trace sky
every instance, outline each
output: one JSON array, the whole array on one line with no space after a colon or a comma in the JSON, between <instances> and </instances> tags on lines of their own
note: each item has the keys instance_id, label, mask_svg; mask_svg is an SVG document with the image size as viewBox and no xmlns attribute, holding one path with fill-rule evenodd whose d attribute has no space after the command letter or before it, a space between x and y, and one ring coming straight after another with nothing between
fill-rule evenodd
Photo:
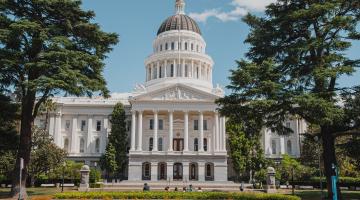
<instances>
[{"instance_id":1,"label":"sky","mask_svg":"<svg viewBox=\"0 0 360 200\"><path fill-rule=\"evenodd\" d=\"M104 75L107 82L108 89L113 93L131 92L137 83L144 83L145 79L145 72L144 61L152 52L152 43L156 36L157 31L163 21L168 17L175 13L174 9L175 0L83 0L83 9L88 10L93 10L96 14L94 21L100 25L105 32L116 32L119 36L120 42L115 46L105 61L106 65ZM213 83L227 86L229 82L228 78L230 74L229 70L236 68L235 61L243 58L249 47L244 41L249 31L249 27L240 19L249 12L258 15L262 15L266 6L275 0L186 0L186 5L185 12L197 21L207 44L207 54L211 56L215 63L213 73ZM351 86L360 83L360 70L350 77L342 77L338 83L343 86ZM360 46L360 42L355 42L353 46L346 54L352 58L359 58Z\"/></svg>"}]
</instances>

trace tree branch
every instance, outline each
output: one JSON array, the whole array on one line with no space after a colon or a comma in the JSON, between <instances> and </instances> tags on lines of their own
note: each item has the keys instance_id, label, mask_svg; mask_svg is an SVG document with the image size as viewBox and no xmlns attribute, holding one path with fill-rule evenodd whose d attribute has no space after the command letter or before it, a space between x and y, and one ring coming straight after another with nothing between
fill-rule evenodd
<instances>
[{"instance_id":1,"label":"tree branch","mask_svg":"<svg viewBox=\"0 0 360 200\"><path fill-rule=\"evenodd\" d=\"M33 113L33 118L35 119L38 113L38 111L42 103L46 101L47 98L49 97L50 89L46 89L44 93L37 103L35 105Z\"/></svg>"}]
</instances>

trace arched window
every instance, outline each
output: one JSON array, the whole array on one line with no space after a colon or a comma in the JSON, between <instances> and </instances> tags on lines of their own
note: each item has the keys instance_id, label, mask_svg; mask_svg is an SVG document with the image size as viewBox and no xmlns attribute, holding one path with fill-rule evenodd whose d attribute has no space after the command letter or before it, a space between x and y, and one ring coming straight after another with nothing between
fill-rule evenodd
<instances>
[{"instance_id":1,"label":"arched window","mask_svg":"<svg viewBox=\"0 0 360 200\"><path fill-rule=\"evenodd\" d=\"M185 50L188 50L188 44L189 43L185 42Z\"/></svg>"},{"instance_id":2,"label":"arched window","mask_svg":"<svg viewBox=\"0 0 360 200\"><path fill-rule=\"evenodd\" d=\"M173 41L171 44L171 50L175 50L175 43Z\"/></svg>"},{"instance_id":3,"label":"arched window","mask_svg":"<svg viewBox=\"0 0 360 200\"><path fill-rule=\"evenodd\" d=\"M208 164L206 166L206 176L210 177L211 175L211 166L212 165Z\"/></svg>"},{"instance_id":4,"label":"arched window","mask_svg":"<svg viewBox=\"0 0 360 200\"><path fill-rule=\"evenodd\" d=\"M163 48L161 44L160 46L160 51L162 51L162 47Z\"/></svg>"},{"instance_id":5,"label":"arched window","mask_svg":"<svg viewBox=\"0 0 360 200\"><path fill-rule=\"evenodd\" d=\"M100 153L100 140L98 137L95 142L95 151L96 153Z\"/></svg>"},{"instance_id":6,"label":"arched window","mask_svg":"<svg viewBox=\"0 0 360 200\"><path fill-rule=\"evenodd\" d=\"M152 79L151 74L151 67L149 67L149 73L148 71L149 74L148 75L150 81Z\"/></svg>"},{"instance_id":7,"label":"arched window","mask_svg":"<svg viewBox=\"0 0 360 200\"><path fill-rule=\"evenodd\" d=\"M198 151L198 138L195 138L194 141L194 151Z\"/></svg>"},{"instance_id":8,"label":"arched window","mask_svg":"<svg viewBox=\"0 0 360 200\"><path fill-rule=\"evenodd\" d=\"M80 146L79 144L80 150L79 148L80 153L84 153L85 149L85 142L83 138L81 138L80 141Z\"/></svg>"},{"instance_id":9,"label":"arched window","mask_svg":"<svg viewBox=\"0 0 360 200\"><path fill-rule=\"evenodd\" d=\"M208 151L208 142L207 138L204 138L203 143L203 145L204 151Z\"/></svg>"},{"instance_id":10,"label":"arched window","mask_svg":"<svg viewBox=\"0 0 360 200\"><path fill-rule=\"evenodd\" d=\"M196 51L199 52L199 47L200 46L196 45Z\"/></svg>"},{"instance_id":11,"label":"arched window","mask_svg":"<svg viewBox=\"0 0 360 200\"><path fill-rule=\"evenodd\" d=\"M168 43L166 43L165 46L165 50L168 50Z\"/></svg>"},{"instance_id":12,"label":"arched window","mask_svg":"<svg viewBox=\"0 0 360 200\"><path fill-rule=\"evenodd\" d=\"M159 69L159 78L162 78L162 66L160 66Z\"/></svg>"},{"instance_id":13,"label":"arched window","mask_svg":"<svg viewBox=\"0 0 360 200\"><path fill-rule=\"evenodd\" d=\"M196 77L198 80L199 76L199 67L197 67L196 70Z\"/></svg>"},{"instance_id":14,"label":"arched window","mask_svg":"<svg viewBox=\"0 0 360 200\"><path fill-rule=\"evenodd\" d=\"M278 153L277 152L276 140L272 140L271 147L272 151L272 155L273 153L274 155Z\"/></svg>"},{"instance_id":15,"label":"arched window","mask_svg":"<svg viewBox=\"0 0 360 200\"><path fill-rule=\"evenodd\" d=\"M163 140L160 136L160 138L158 138L158 149L159 151L163 151Z\"/></svg>"},{"instance_id":16,"label":"arched window","mask_svg":"<svg viewBox=\"0 0 360 200\"><path fill-rule=\"evenodd\" d=\"M214 167L213 163L206 163L205 166L205 180L208 181L214 181Z\"/></svg>"},{"instance_id":17,"label":"arched window","mask_svg":"<svg viewBox=\"0 0 360 200\"><path fill-rule=\"evenodd\" d=\"M64 140L64 145L63 149L67 152L69 151L69 140L70 139L66 138Z\"/></svg>"},{"instance_id":18,"label":"arched window","mask_svg":"<svg viewBox=\"0 0 360 200\"><path fill-rule=\"evenodd\" d=\"M153 137L149 138L149 151L152 151L153 149L153 138L151 138Z\"/></svg>"},{"instance_id":19,"label":"arched window","mask_svg":"<svg viewBox=\"0 0 360 200\"><path fill-rule=\"evenodd\" d=\"M292 144L291 140L288 140L287 143L287 153L288 155L292 155Z\"/></svg>"},{"instance_id":20,"label":"arched window","mask_svg":"<svg viewBox=\"0 0 360 200\"><path fill-rule=\"evenodd\" d=\"M150 180L151 178L151 164L149 163L143 163L142 178L144 180Z\"/></svg>"}]
</instances>

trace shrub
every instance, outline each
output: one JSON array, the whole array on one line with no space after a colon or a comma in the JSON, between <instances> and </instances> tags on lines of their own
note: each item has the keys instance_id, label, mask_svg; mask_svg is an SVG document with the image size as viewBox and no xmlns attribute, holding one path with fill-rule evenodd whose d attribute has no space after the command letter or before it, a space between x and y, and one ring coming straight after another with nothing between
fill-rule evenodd
<instances>
[{"instance_id":1,"label":"shrub","mask_svg":"<svg viewBox=\"0 0 360 200\"><path fill-rule=\"evenodd\" d=\"M237 193L215 192L154 192L89 192L85 193L77 192L69 192L67 193L60 193L53 195L57 199L223 199L246 200L300 200L300 197L286 195L276 194L250 193Z\"/></svg>"}]
</instances>

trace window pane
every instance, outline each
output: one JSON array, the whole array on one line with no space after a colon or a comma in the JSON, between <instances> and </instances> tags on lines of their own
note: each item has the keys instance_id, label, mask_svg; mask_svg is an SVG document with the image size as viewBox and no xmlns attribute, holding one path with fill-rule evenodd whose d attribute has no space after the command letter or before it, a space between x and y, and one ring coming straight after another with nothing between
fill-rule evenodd
<instances>
[{"instance_id":1,"label":"window pane","mask_svg":"<svg viewBox=\"0 0 360 200\"><path fill-rule=\"evenodd\" d=\"M154 126L154 121L155 120L151 119L150 120L149 126L150 125L149 129L152 130L153 130Z\"/></svg>"},{"instance_id":2,"label":"window pane","mask_svg":"<svg viewBox=\"0 0 360 200\"><path fill-rule=\"evenodd\" d=\"M198 140L196 137L194 140L194 151L198 151Z\"/></svg>"},{"instance_id":3,"label":"window pane","mask_svg":"<svg viewBox=\"0 0 360 200\"><path fill-rule=\"evenodd\" d=\"M161 130L163 130L163 120L161 118L159 121L159 125L158 129Z\"/></svg>"},{"instance_id":4,"label":"window pane","mask_svg":"<svg viewBox=\"0 0 360 200\"><path fill-rule=\"evenodd\" d=\"M207 124L207 120L204 120L203 123L203 128L204 130L208 130L207 127L208 127Z\"/></svg>"},{"instance_id":5,"label":"window pane","mask_svg":"<svg viewBox=\"0 0 360 200\"><path fill-rule=\"evenodd\" d=\"M198 123L200 122L198 120L194 120L194 130L199 130Z\"/></svg>"},{"instance_id":6,"label":"window pane","mask_svg":"<svg viewBox=\"0 0 360 200\"><path fill-rule=\"evenodd\" d=\"M149 151L152 151L153 149L153 138L150 138L149 141Z\"/></svg>"}]
</instances>

